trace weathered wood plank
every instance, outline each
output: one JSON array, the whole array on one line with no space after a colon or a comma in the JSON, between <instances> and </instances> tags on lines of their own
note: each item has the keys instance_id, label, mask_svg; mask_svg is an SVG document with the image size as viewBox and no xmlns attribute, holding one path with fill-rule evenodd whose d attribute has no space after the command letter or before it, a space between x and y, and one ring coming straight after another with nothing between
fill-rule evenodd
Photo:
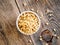
<instances>
[{"instance_id":1,"label":"weathered wood plank","mask_svg":"<svg viewBox=\"0 0 60 45\"><path fill-rule=\"evenodd\" d=\"M3 30L2 31L4 34L6 38L8 42L8 44L6 44L7 45L31 45L33 44L29 42L30 38L29 36L26 36L20 33L16 28L16 19L19 14L20 14L16 5L15 0L0 0L0 23L2 27ZM0 35L0 43L1 45L5 45L4 39L2 41L1 38L2 38L3 39L2 37L1 36L2 35L4 35L2 34Z\"/></svg>"},{"instance_id":2,"label":"weathered wood plank","mask_svg":"<svg viewBox=\"0 0 60 45\"><path fill-rule=\"evenodd\" d=\"M19 8L22 13L23 11L30 10L36 12L39 16L40 17L43 25L43 27L41 27L40 31L44 29L45 26L46 28L51 29L53 28L53 29L56 28L57 29L57 32L56 33L58 33L57 35L59 35L59 33L60 31L59 30L60 30L60 28L57 29L57 27L60 27L58 19L60 19L60 18L58 18L60 15L57 16L56 14L56 10L58 15L58 12L57 9L59 9L59 8L57 8L58 7L57 4L59 4L59 3L56 3L56 0L55 0L55 2L54 2L54 0L45 0L45 1L44 0L16 0L18 4ZM39 41L39 33L40 33L39 31L35 35L31 36L33 40L34 43L34 45L42 45L41 42ZM47 15L45 11L48 9L53 12L53 16L51 18L49 18L49 16L50 14ZM48 26L45 25L45 23L49 23L49 25ZM55 45L57 42L52 43ZM51 21L56 20L55 21L51 23ZM50 21L50 19L54 19ZM55 22L57 23L55 24ZM58 2L59 0L57 1ZM23 2L21 3L21 2ZM58 26L56 27L56 26ZM56 40L54 39L56 41ZM55 3L56 3L56 4ZM60 6L60 5L59 5ZM53 23L53 24L52 24ZM56 24L57 24L57 25ZM52 31L52 30L51 30Z\"/></svg>"}]
</instances>

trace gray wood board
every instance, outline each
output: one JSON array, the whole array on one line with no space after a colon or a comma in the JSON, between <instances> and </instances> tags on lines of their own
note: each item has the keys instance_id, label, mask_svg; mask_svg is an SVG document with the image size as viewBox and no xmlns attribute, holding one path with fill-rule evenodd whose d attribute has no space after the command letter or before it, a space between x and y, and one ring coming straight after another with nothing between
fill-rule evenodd
<instances>
[{"instance_id":1,"label":"gray wood board","mask_svg":"<svg viewBox=\"0 0 60 45\"><path fill-rule=\"evenodd\" d=\"M50 31L53 31L53 29L56 29L56 32L55 32L58 36L60 36L59 34L60 34L60 20L59 20L60 18L59 17L60 17L59 11L60 9L59 8L56 8L56 5L55 2L57 3L58 1L56 2L56 0L55 0L55 2L53 2L54 0L51 0L52 1L48 0L48 1L50 1L51 3L54 3L55 7L54 9L50 6L49 5L43 5L42 3L44 3L44 2L42 2L41 0L39 0L36 2L36 0L16 0L17 1L18 6L21 12L26 11L28 10L36 12L40 18L41 20L41 26L38 32L32 35L31 37L33 41L34 45L42 45L42 42L39 40L39 37L42 30L49 29ZM52 45L57 45L57 40L56 39L53 39L53 42ZM44 12L45 10L49 10L49 12L47 12L52 14L52 16L49 16L50 14L45 14L45 12ZM49 24L48 26L45 25L48 22ZM58 42L60 41L60 39L58 39L59 41ZM46 7L48 7L48 9ZM57 9L59 9L58 11ZM60 4L59 7L60 7ZM44 8L41 8L44 7ZM51 8L51 11L50 8ZM43 11L41 12L41 11ZM41 17L43 17L41 18ZM42 4L42 5L41 5ZM43 6L42 5L43 5ZM49 7L48 6L49 6ZM53 6L54 7L54 6ZM44 11L43 10L44 10ZM52 13L51 12L52 12ZM58 15L57 14L58 14ZM59 44L59 43L58 44Z\"/></svg>"}]
</instances>

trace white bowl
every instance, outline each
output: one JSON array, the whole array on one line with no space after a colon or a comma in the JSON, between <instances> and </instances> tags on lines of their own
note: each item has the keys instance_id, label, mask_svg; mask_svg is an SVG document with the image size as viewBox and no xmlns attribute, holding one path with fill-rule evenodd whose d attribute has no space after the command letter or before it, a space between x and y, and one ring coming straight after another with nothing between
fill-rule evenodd
<instances>
[{"instance_id":1,"label":"white bowl","mask_svg":"<svg viewBox=\"0 0 60 45\"><path fill-rule=\"evenodd\" d=\"M23 12L17 17L16 24L18 31L22 33L22 34L29 35L35 34L39 29L41 25L41 21L39 17L35 12L29 11L25 11ZM20 16L24 13L27 13L25 12L30 12L34 14L35 14L39 21L39 27L38 27L36 32L34 32L31 34L27 34L20 30L20 28L18 26L18 20Z\"/></svg>"}]
</instances>

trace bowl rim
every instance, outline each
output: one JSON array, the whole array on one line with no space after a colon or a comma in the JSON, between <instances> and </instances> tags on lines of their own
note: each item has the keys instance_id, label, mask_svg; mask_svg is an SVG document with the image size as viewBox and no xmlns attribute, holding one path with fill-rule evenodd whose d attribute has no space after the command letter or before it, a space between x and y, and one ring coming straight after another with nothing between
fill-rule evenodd
<instances>
[{"instance_id":1,"label":"bowl rim","mask_svg":"<svg viewBox=\"0 0 60 45\"><path fill-rule=\"evenodd\" d=\"M32 11L24 11L20 13L17 18L16 22L16 26L19 32L20 32L25 35L32 35L36 33L39 29L41 25L41 21L37 13L36 13ZM39 21L39 27L38 27L36 32L33 32L32 34L24 33L23 30L22 32L18 26L18 20L20 16L24 13L26 13L27 12L33 12L31 13L35 14Z\"/></svg>"}]
</instances>

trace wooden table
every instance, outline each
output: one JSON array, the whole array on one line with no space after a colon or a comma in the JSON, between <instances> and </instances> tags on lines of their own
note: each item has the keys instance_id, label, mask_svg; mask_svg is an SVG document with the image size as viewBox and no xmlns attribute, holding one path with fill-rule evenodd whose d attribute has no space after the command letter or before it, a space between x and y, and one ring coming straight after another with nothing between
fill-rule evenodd
<instances>
[{"instance_id":1,"label":"wooden table","mask_svg":"<svg viewBox=\"0 0 60 45\"><path fill-rule=\"evenodd\" d=\"M33 35L32 36L27 36L22 34L17 30L17 28L16 28L16 19L17 19L17 17L21 12L29 10L36 12L39 15L40 18L42 17L42 19L41 20L44 20L46 18L46 21L43 24L45 24L46 22L50 22L51 25L49 25L51 27L51 25L53 26L53 29L55 28L57 30L57 35L59 35L60 36L59 34L60 34L60 1L59 0L49 0L47 1L47 0L44 0L44 1L43 0L0 0L0 45L35 45L35 44L32 38L33 37ZM48 12L50 11L50 12L53 11L53 14L54 14L50 19L49 15L46 14L47 11L48 10ZM59 41L60 41L60 38L58 39L58 45L60 45ZM51 23L52 21L53 23ZM43 17L45 17L43 18ZM47 21L47 20L49 20ZM56 26L54 27L54 26ZM55 1L55 2L54 2ZM49 10L48 9L49 9ZM43 21L42 21L43 22ZM56 24L55 23L56 23ZM53 24L53 25L52 24ZM38 45L38 44L37 44ZM40 45L41 45L41 44Z\"/></svg>"}]
</instances>

